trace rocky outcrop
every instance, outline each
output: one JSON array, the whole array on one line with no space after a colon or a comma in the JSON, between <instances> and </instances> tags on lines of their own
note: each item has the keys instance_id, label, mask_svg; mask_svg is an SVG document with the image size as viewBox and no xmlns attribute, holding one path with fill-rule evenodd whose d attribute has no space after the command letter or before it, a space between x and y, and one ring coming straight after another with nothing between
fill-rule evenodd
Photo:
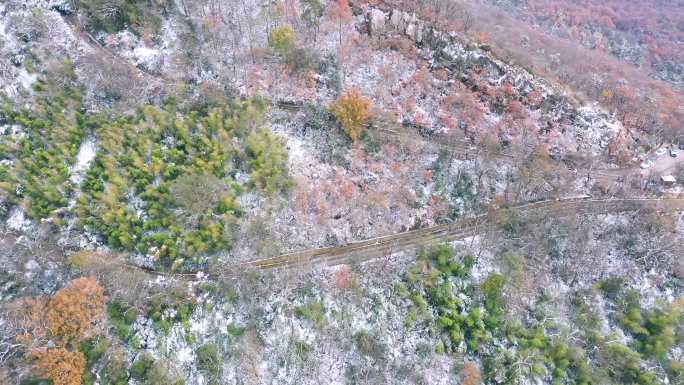
<instances>
[{"instance_id":1,"label":"rocky outcrop","mask_svg":"<svg viewBox=\"0 0 684 385\"><path fill-rule=\"evenodd\" d=\"M413 41L419 43L423 41L426 27L422 21L414 14L410 14L396 9L389 15L379 9L373 8L368 15L370 35L377 36L381 35L390 29L400 34L404 35Z\"/></svg>"},{"instance_id":2,"label":"rocky outcrop","mask_svg":"<svg viewBox=\"0 0 684 385\"><path fill-rule=\"evenodd\" d=\"M386 17L385 13L377 9L373 9L370 13L369 31L372 36L379 36L385 33L386 21Z\"/></svg>"}]
</instances>

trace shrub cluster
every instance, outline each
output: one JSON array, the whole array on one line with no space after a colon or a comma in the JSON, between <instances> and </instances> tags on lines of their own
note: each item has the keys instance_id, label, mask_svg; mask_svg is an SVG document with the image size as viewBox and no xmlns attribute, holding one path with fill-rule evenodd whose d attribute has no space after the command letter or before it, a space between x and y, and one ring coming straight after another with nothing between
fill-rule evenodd
<instances>
[{"instance_id":1,"label":"shrub cluster","mask_svg":"<svg viewBox=\"0 0 684 385\"><path fill-rule=\"evenodd\" d=\"M621 298L620 309L617 316L617 320L622 328L634 337L634 344L637 351L649 357L653 357L659 360L665 360L669 351L675 344L675 334L677 325L682 325L682 310L675 306L671 306L665 309L658 308L644 311L640 306L638 293L634 291L629 291Z\"/></svg>"},{"instance_id":2,"label":"shrub cluster","mask_svg":"<svg viewBox=\"0 0 684 385\"><path fill-rule=\"evenodd\" d=\"M138 314L136 308L126 306L125 304L120 301L112 301L107 305L109 323L113 328L117 336L124 341L127 341L131 336L131 326L136 319Z\"/></svg>"},{"instance_id":3,"label":"shrub cluster","mask_svg":"<svg viewBox=\"0 0 684 385\"><path fill-rule=\"evenodd\" d=\"M158 15L158 12L164 9L167 2L164 0L159 1L139 0L74 0L73 2L76 8L85 18L86 26L93 31L104 31L108 33L116 33L126 28L130 28L134 32L139 34L145 31L155 33L161 28L161 19Z\"/></svg>"},{"instance_id":4,"label":"shrub cluster","mask_svg":"<svg viewBox=\"0 0 684 385\"><path fill-rule=\"evenodd\" d=\"M294 49L295 45L295 35L294 31L291 26L287 25L283 25L273 29L269 36L269 44L272 49L277 53L281 55L285 55Z\"/></svg>"},{"instance_id":5,"label":"shrub cluster","mask_svg":"<svg viewBox=\"0 0 684 385\"><path fill-rule=\"evenodd\" d=\"M378 360L382 358L385 354L386 348L378 338L364 330L362 330L354 334L353 338L356 346L359 351L364 355L372 358Z\"/></svg>"},{"instance_id":6,"label":"shrub cluster","mask_svg":"<svg viewBox=\"0 0 684 385\"><path fill-rule=\"evenodd\" d=\"M189 323L190 317L195 307L195 303L188 300L185 294L180 290L171 290L170 292L155 297L149 302L148 315L153 321L156 327L160 329L163 333L168 335L171 331L171 329L176 322L180 322L187 334L189 331Z\"/></svg>"},{"instance_id":7,"label":"shrub cluster","mask_svg":"<svg viewBox=\"0 0 684 385\"><path fill-rule=\"evenodd\" d=\"M136 380L136 383L144 385L183 385L185 381L171 374L164 362L156 360L150 354L141 354L132 364L129 370L131 377Z\"/></svg>"},{"instance_id":8,"label":"shrub cluster","mask_svg":"<svg viewBox=\"0 0 684 385\"><path fill-rule=\"evenodd\" d=\"M509 283L506 276L491 274L477 285L469 274L474 260L469 257L457 258L454 250L448 246L442 245L420 255L414 267L405 276L408 290L403 296L410 300L412 307L407 316L407 323L413 324L420 315L422 322L434 323L442 332L442 339L434 351L464 353L481 361L485 383L495 384L516 384L534 381L556 384L592 384L603 383L626 384L657 384L660 378L668 377L671 384L684 378L683 367L670 358L672 349L682 342L676 327L682 323L682 306L676 302L665 309L658 308L645 311L640 307L638 295L633 292L621 293L617 280L601 287L616 302L617 310L615 319L620 327L634 338L631 347L615 342L616 335L602 332L600 319L593 315L590 307L578 296L572 299L578 313L572 327L582 331L569 340L562 331L562 327L537 315L522 323L510 321L507 316L503 293Z\"/></svg>"},{"instance_id":9,"label":"shrub cluster","mask_svg":"<svg viewBox=\"0 0 684 385\"><path fill-rule=\"evenodd\" d=\"M342 95L331 105L330 110L350 138L355 142L360 136L363 131L364 125L370 117L371 102L366 98L356 89L352 89Z\"/></svg>"},{"instance_id":10,"label":"shrub cluster","mask_svg":"<svg viewBox=\"0 0 684 385\"><path fill-rule=\"evenodd\" d=\"M307 320L313 323L318 328L322 327L326 321L325 311L325 307L321 301L311 300L305 304L295 308L295 314L299 317Z\"/></svg>"},{"instance_id":11,"label":"shrub cluster","mask_svg":"<svg viewBox=\"0 0 684 385\"><path fill-rule=\"evenodd\" d=\"M198 368L205 373L214 376L218 374L220 370L220 357L219 353L218 348L215 344L206 344L199 347L196 352L197 357L196 359Z\"/></svg>"},{"instance_id":12,"label":"shrub cluster","mask_svg":"<svg viewBox=\"0 0 684 385\"><path fill-rule=\"evenodd\" d=\"M172 103L162 110L151 106L142 107L136 115L118 119L99 131L99 151L82 184L82 194L77 203L76 211L84 227L102 234L113 247L153 255L165 265L172 266L188 258L197 263L203 255L230 247L235 221L242 213L236 198L245 188L255 187L270 195L285 189L290 185L287 168L287 154L280 139L266 130L253 131L264 108L263 103L256 101L235 102L206 111L178 111ZM251 175L250 183L243 187L234 178L240 173Z\"/></svg>"},{"instance_id":13,"label":"shrub cluster","mask_svg":"<svg viewBox=\"0 0 684 385\"><path fill-rule=\"evenodd\" d=\"M74 162L84 135L92 123L89 118L82 113L82 97L79 90L67 88L59 95L41 94L31 109L23 108L15 111L8 105L4 106L1 116L9 126L19 127L24 133L13 135L8 132L4 133L0 146L0 158L11 160L15 163L10 167L0 166L0 187L12 203L21 205L30 217L36 219L47 218L55 215L56 211L67 206L69 196L75 188L69 179L70 173L68 166ZM39 93L46 85L40 81L35 87Z\"/></svg>"},{"instance_id":14,"label":"shrub cluster","mask_svg":"<svg viewBox=\"0 0 684 385\"><path fill-rule=\"evenodd\" d=\"M236 199L246 189L257 189L269 196L289 188L288 159L282 140L267 130L258 128L266 104L259 100L231 101L217 107L178 109L172 99L163 109L149 105L140 107L135 114L110 117L84 113L80 91L67 88L58 92L39 81L36 87L37 104L17 111L6 105L0 115L11 127L19 127L23 134L4 133L0 146L0 159L11 160L0 168L0 186L10 205L21 205L32 219L57 218L71 211L77 215L81 226L103 236L110 247L152 255L164 265L172 266L188 260L198 264L205 255L230 247L237 220L243 214ZM97 137L97 153L80 186L81 192L72 211L68 204L76 195L71 171L85 134Z\"/></svg>"}]
</instances>

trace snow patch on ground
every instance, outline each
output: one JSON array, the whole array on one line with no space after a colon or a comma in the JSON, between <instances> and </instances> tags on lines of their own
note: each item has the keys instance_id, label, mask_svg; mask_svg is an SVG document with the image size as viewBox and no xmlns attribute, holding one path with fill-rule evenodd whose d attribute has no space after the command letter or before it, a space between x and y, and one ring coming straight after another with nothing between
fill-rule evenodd
<instances>
[{"instance_id":1,"label":"snow patch on ground","mask_svg":"<svg viewBox=\"0 0 684 385\"><path fill-rule=\"evenodd\" d=\"M70 171L70 181L76 185L79 185L82 181L85 173L94 159L97 151L95 138L89 137L82 142L78 153L76 162Z\"/></svg>"},{"instance_id":2,"label":"snow patch on ground","mask_svg":"<svg viewBox=\"0 0 684 385\"><path fill-rule=\"evenodd\" d=\"M600 154L609 144L611 140L617 136L623 128L621 124L610 116L607 112L596 103L582 106L578 111L577 123L573 125L574 131L574 137L578 144L578 150L587 150L596 155Z\"/></svg>"},{"instance_id":3,"label":"snow patch on ground","mask_svg":"<svg viewBox=\"0 0 684 385\"><path fill-rule=\"evenodd\" d=\"M27 90L31 90L32 85L37 81L38 76L35 74L29 74L27 70L23 68L20 71L18 79L21 85Z\"/></svg>"},{"instance_id":4,"label":"snow patch on ground","mask_svg":"<svg viewBox=\"0 0 684 385\"><path fill-rule=\"evenodd\" d=\"M135 64L151 70L156 70L159 66L162 54L159 50L154 49L143 46L145 45L140 45L133 50L133 54L135 58Z\"/></svg>"},{"instance_id":5,"label":"snow patch on ground","mask_svg":"<svg viewBox=\"0 0 684 385\"><path fill-rule=\"evenodd\" d=\"M16 207L12 209L12 210L6 224L9 229L17 231L23 231L27 230L30 226L30 222L25 216L24 210L20 207Z\"/></svg>"}]
</instances>

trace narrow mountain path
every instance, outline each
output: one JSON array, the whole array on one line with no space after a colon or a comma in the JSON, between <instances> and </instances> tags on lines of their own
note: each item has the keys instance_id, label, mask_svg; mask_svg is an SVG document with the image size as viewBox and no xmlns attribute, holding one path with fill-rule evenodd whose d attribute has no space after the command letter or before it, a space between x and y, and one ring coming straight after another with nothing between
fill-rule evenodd
<instances>
[{"instance_id":1,"label":"narrow mountain path","mask_svg":"<svg viewBox=\"0 0 684 385\"><path fill-rule=\"evenodd\" d=\"M674 210L684 210L684 198L634 198L612 199L570 198L561 200L543 201L523 204L506 208L499 208L473 217L463 218L450 223L369 239L338 246L303 250L272 257L234 264L228 264L216 267L211 271L180 273L166 272L125 264L124 268L142 270L154 275L170 276L187 280L195 280L205 277L214 280L229 279L238 275L248 269L257 269L262 270L304 268L320 265L330 266L368 261L400 252L409 252L438 243L464 239L501 228L511 214L522 216L530 223L536 223L549 218L558 218L581 214L604 214L636 211L647 208L665 211Z\"/></svg>"}]
</instances>

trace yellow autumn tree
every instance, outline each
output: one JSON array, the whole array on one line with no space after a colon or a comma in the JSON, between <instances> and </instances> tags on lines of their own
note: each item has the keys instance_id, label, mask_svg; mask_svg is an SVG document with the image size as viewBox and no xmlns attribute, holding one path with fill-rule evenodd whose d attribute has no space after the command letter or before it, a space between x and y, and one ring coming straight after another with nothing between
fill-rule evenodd
<instances>
[{"instance_id":1,"label":"yellow autumn tree","mask_svg":"<svg viewBox=\"0 0 684 385\"><path fill-rule=\"evenodd\" d=\"M331 105L330 110L350 138L354 141L359 138L363 130L364 125L370 116L371 102L366 98L356 89L352 89L342 95Z\"/></svg>"},{"instance_id":2,"label":"yellow autumn tree","mask_svg":"<svg viewBox=\"0 0 684 385\"><path fill-rule=\"evenodd\" d=\"M48 302L47 316L48 326L52 334L66 343L70 341L79 341L89 338L92 334L94 323L105 314L105 304L104 288L98 284L94 278L83 277L74 280L67 286L58 291Z\"/></svg>"},{"instance_id":3,"label":"yellow autumn tree","mask_svg":"<svg viewBox=\"0 0 684 385\"><path fill-rule=\"evenodd\" d=\"M291 26L287 25L282 25L272 30L269 36L269 45L276 51L281 54L285 54L289 52L294 48L295 44L295 35L294 31Z\"/></svg>"},{"instance_id":4,"label":"yellow autumn tree","mask_svg":"<svg viewBox=\"0 0 684 385\"><path fill-rule=\"evenodd\" d=\"M82 385L82 378L86 364L84 354L79 351L69 351L63 348L54 348L52 349L37 349L32 352L36 360L34 369L41 378L51 380L53 385Z\"/></svg>"}]
</instances>

